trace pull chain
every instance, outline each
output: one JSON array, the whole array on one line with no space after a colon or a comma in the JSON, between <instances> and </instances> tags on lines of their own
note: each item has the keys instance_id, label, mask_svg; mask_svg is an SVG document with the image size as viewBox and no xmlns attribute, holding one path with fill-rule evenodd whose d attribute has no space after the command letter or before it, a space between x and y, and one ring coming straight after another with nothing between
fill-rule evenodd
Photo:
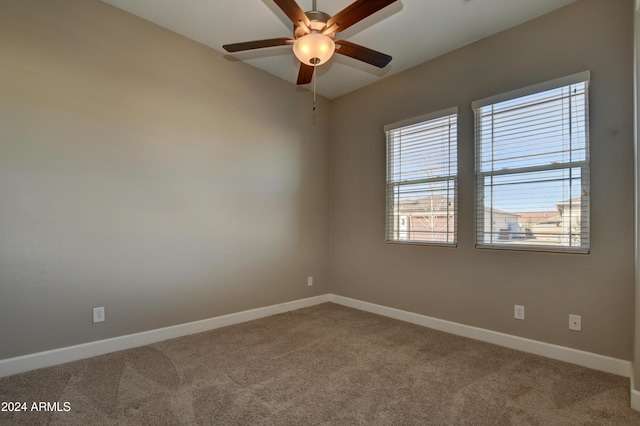
<instances>
[{"instance_id":1,"label":"pull chain","mask_svg":"<svg viewBox=\"0 0 640 426\"><path fill-rule=\"evenodd\" d=\"M313 78L313 111L317 110L316 109L316 79L317 71L316 73L314 69Z\"/></svg>"}]
</instances>

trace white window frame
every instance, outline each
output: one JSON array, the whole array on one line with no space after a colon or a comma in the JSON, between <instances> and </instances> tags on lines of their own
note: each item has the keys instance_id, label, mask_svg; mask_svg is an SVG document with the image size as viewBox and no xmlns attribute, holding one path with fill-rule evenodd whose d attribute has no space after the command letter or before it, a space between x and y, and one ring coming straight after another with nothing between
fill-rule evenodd
<instances>
[{"instance_id":1,"label":"white window frame","mask_svg":"<svg viewBox=\"0 0 640 426\"><path fill-rule=\"evenodd\" d=\"M387 155L386 178L386 242L391 243L430 245L453 247L457 246L458 215L457 211L458 185L457 131L458 107L454 107L401 121L384 126L386 137ZM395 178L395 170L398 166L397 155L394 155L394 144L401 143L394 140L398 131L417 125L444 118L455 115L454 126L455 133L452 137L450 128L447 140L448 163L449 167L448 173L435 176L397 180ZM407 188L411 185L417 186L424 185L425 189L420 192L440 192L432 188L442 185L447 188L447 194L452 194L452 197L447 196L444 209L446 228L444 232L431 229L431 231L414 231L402 227L402 223L412 222L412 218L407 218L399 212L399 201L403 187ZM410 236L420 232L440 235L444 240L438 238L430 239L415 239ZM429 218L437 222L438 218ZM432 194L431 201L435 198ZM437 209L443 209L439 205ZM426 189L429 185L431 189Z\"/></svg>"},{"instance_id":2,"label":"white window frame","mask_svg":"<svg viewBox=\"0 0 640 426\"><path fill-rule=\"evenodd\" d=\"M477 248L580 253L588 253L590 249L590 158L589 135L589 91L590 71L575 74L472 102L472 108L475 115L475 136L476 156L475 231ZM585 86L585 158L579 161L572 161L543 165L525 166L517 168L482 170L481 108L539 93L584 82ZM580 169L580 232L573 242L564 241L553 244L537 243L533 240L517 242L513 241L505 242L494 236L493 223L490 224L489 242L487 242L486 220L487 208L485 204L485 178L491 179L496 176L515 176L519 174L542 172L556 170L577 170ZM494 213L494 206L490 206L489 210ZM567 219L562 218L562 227ZM489 146L493 146L493 135ZM494 220L493 216L490 221Z\"/></svg>"}]
</instances>

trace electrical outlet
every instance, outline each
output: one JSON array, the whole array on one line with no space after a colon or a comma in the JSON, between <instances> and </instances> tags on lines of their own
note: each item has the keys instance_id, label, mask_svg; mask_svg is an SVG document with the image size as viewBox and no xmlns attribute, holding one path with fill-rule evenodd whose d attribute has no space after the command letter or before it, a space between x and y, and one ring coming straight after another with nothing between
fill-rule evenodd
<instances>
[{"instance_id":1,"label":"electrical outlet","mask_svg":"<svg viewBox=\"0 0 640 426\"><path fill-rule=\"evenodd\" d=\"M93 309L93 323L96 323L105 321L105 308L103 307L96 307L94 308Z\"/></svg>"},{"instance_id":2,"label":"electrical outlet","mask_svg":"<svg viewBox=\"0 0 640 426\"><path fill-rule=\"evenodd\" d=\"M569 329L575 331L581 331L581 316L579 315L574 315L570 314L569 317Z\"/></svg>"},{"instance_id":3,"label":"electrical outlet","mask_svg":"<svg viewBox=\"0 0 640 426\"><path fill-rule=\"evenodd\" d=\"M522 305L514 305L514 317L515 319L524 320L525 318L525 307Z\"/></svg>"},{"instance_id":4,"label":"electrical outlet","mask_svg":"<svg viewBox=\"0 0 640 426\"><path fill-rule=\"evenodd\" d=\"M308 276L307 280L307 284L309 287L313 285L313 276Z\"/></svg>"}]
</instances>

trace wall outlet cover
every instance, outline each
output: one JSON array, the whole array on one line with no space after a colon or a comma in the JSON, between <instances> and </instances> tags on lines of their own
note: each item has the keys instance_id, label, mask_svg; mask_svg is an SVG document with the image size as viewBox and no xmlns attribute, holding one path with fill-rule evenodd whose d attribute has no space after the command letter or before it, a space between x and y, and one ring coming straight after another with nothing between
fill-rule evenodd
<instances>
[{"instance_id":1,"label":"wall outlet cover","mask_svg":"<svg viewBox=\"0 0 640 426\"><path fill-rule=\"evenodd\" d=\"M569 329L575 331L581 331L581 316L579 315L574 315L570 314L569 317Z\"/></svg>"},{"instance_id":2,"label":"wall outlet cover","mask_svg":"<svg viewBox=\"0 0 640 426\"><path fill-rule=\"evenodd\" d=\"M104 322L105 320L105 308L103 307L96 307L94 308L93 309L93 323Z\"/></svg>"}]
</instances>

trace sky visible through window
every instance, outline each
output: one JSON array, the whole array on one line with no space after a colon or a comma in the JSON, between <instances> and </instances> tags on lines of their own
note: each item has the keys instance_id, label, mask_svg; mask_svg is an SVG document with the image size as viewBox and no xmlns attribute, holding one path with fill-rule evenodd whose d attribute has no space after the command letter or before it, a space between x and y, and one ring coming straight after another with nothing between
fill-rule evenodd
<instances>
[{"instance_id":1,"label":"sky visible through window","mask_svg":"<svg viewBox=\"0 0 640 426\"><path fill-rule=\"evenodd\" d=\"M584 82L489 105L480 109L480 138L482 142L478 164L480 172L494 171L494 175L485 177L485 204L506 211L531 212L556 210L556 203L572 199L581 196L581 168L566 166L579 162L584 162L587 157L586 104L586 83ZM534 168L545 167L552 169L541 171Z\"/></svg>"},{"instance_id":2,"label":"sky visible through window","mask_svg":"<svg viewBox=\"0 0 640 426\"><path fill-rule=\"evenodd\" d=\"M584 81L507 100L475 106L476 204L475 208L477 243L487 245L525 245L588 248L588 188L589 182L588 145L587 77ZM451 114L386 129L388 145L387 181L388 187L388 229L392 240L432 241L455 235L457 212L457 113Z\"/></svg>"},{"instance_id":3,"label":"sky visible through window","mask_svg":"<svg viewBox=\"0 0 640 426\"><path fill-rule=\"evenodd\" d=\"M581 196L581 168L566 168L567 164L585 161L586 157L585 83L580 83L498 103L483 108L481 112L481 139L493 142L481 150L480 171L503 171L512 175L487 177L493 181L485 183L492 188L485 191L486 202L495 208L507 211L524 211L528 212L556 210L555 203ZM395 137L396 149L393 181L400 182L456 175L456 150L442 144L443 140L457 141L449 116L398 129ZM398 195L400 200L417 199L436 192L445 197L450 190L445 185L440 188L431 187L427 193L422 185L407 185ZM541 166L555 167L560 167L556 170L527 172L527 168Z\"/></svg>"},{"instance_id":4,"label":"sky visible through window","mask_svg":"<svg viewBox=\"0 0 640 426\"><path fill-rule=\"evenodd\" d=\"M416 241L433 243L456 244L457 192L457 108L453 114L451 109L439 116L415 118L416 122L386 129L388 146L387 171L387 239L393 241Z\"/></svg>"},{"instance_id":5,"label":"sky visible through window","mask_svg":"<svg viewBox=\"0 0 640 426\"><path fill-rule=\"evenodd\" d=\"M483 248L504 246L526 248L548 247L553 249L587 252L589 248L589 184L588 143L587 78L582 81L575 79L573 84L565 83L560 87L492 103L490 99L475 109L476 123L476 244Z\"/></svg>"},{"instance_id":6,"label":"sky visible through window","mask_svg":"<svg viewBox=\"0 0 640 426\"><path fill-rule=\"evenodd\" d=\"M392 139L394 150L393 155L394 163L392 180L398 182L448 176L456 174L457 164L457 152L456 147L450 145L457 143L456 136L455 116L447 116L427 121L395 130Z\"/></svg>"}]
</instances>

